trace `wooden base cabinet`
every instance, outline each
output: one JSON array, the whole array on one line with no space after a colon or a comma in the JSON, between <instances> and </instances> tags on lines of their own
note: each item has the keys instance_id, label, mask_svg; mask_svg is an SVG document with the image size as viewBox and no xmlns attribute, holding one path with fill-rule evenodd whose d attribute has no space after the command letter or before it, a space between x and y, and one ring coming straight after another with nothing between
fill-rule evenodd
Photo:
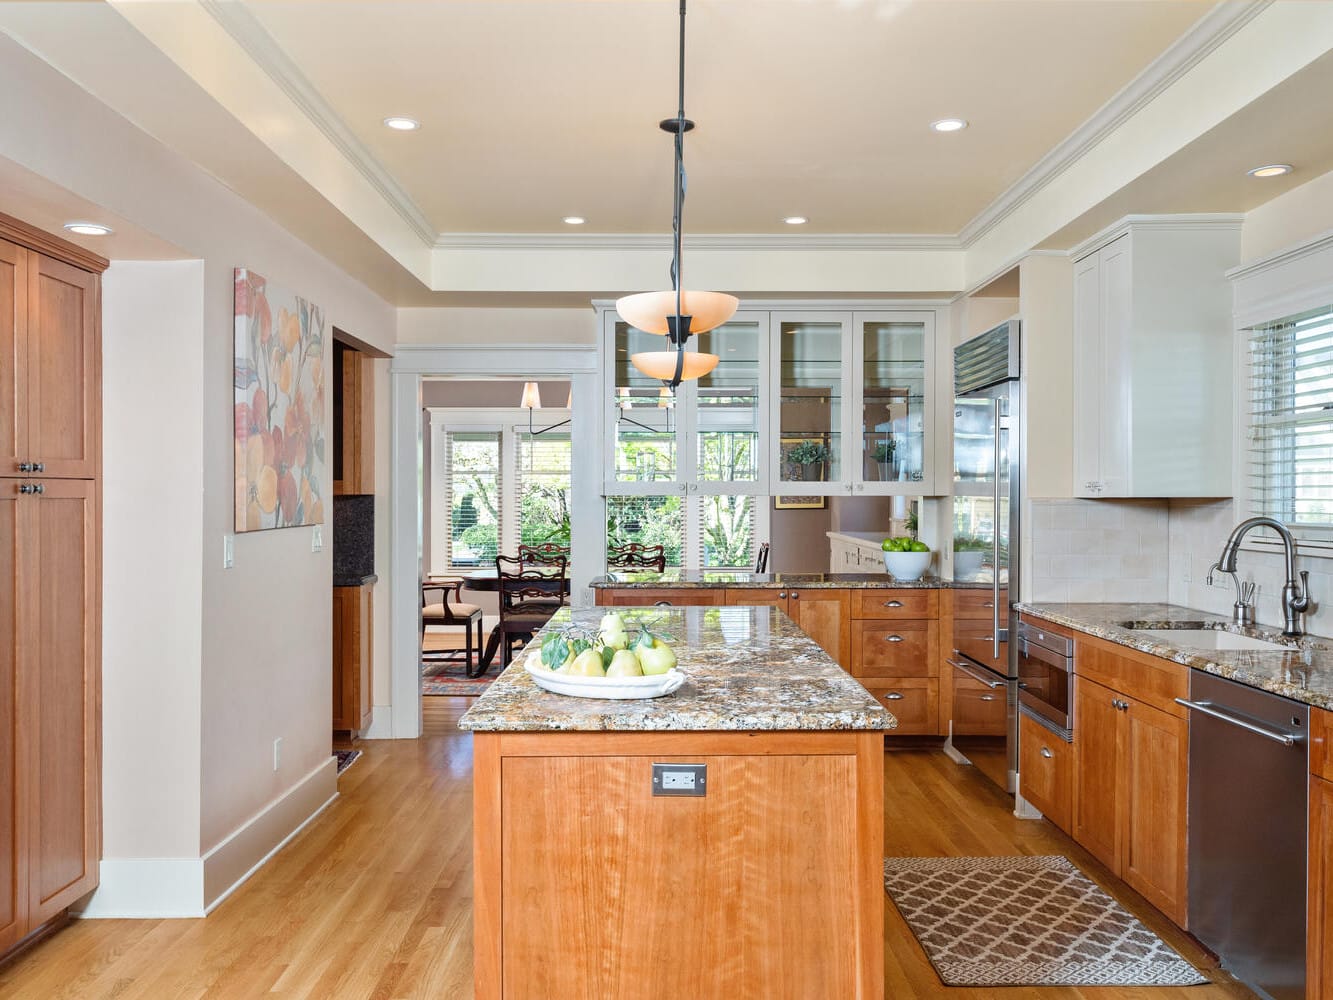
<instances>
[{"instance_id":1,"label":"wooden base cabinet","mask_svg":"<svg viewBox=\"0 0 1333 1000\"><path fill-rule=\"evenodd\" d=\"M659 588L605 588L597 590L596 604L604 606L620 607L663 606L716 606L724 603L724 591L720 588L708 588L672 587L667 586Z\"/></svg>"},{"instance_id":2,"label":"wooden base cabinet","mask_svg":"<svg viewBox=\"0 0 1333 1000\"><path fill-rule=\"evenodd\" d=\"M1315 707L1310 711L1308 866L1307 910L1306 998L1320 1000L1333 995L1333 712Z\"/></svg>"},{"instance_id":3,"label":"wooden base cabinet","mask_svg":"<svg viewBox=\"0 0 1333 1000\"><path fill-rule=\"evenodd\" d=\"M1072 745L1027 715L1019 713L1020 793L1025 800L1038 810L1054 825L1067 833L1071 831L1073 818L1074 766Z\"/></svg>"},{"instance_id":4,"label":"wooden base cabinet","mask_svg":"<svg viewBox=\"0 0 1333 1000\"><path fill-rule=\"evenodd\" d=\"M727 605L769 606L778 608L794 620L801 629L825 650L845 670L851 659L850 624L850 592L844 589L777 590L753 588L726 588L724 600Z\"/></svg>"},{"instance_id":5,"label":"wooden base cabinet","mask_svg":"<svg viewBox=\"0 0 1333 1000\"><path fill-rule=\"evenodd\" d=\"M1187 818L1188 718L1169 713L1084 677L1077 677L1075 701L1076 780L1074 838L1123 880L1183 928L1187 920L1186 822Z\"/></svg>"},{"instance_id":6,"label":"wooden base cabinet","mask_svg":"<svg viewBox=\"0 0 1333 1000\"><path fill-rule=\"evenodd\" d=\"M370 727L372 712L372 692L371 665L373 652L372 637L372 585L333 587L333 731L358 736Z\"/></svg>"}]
</instances>

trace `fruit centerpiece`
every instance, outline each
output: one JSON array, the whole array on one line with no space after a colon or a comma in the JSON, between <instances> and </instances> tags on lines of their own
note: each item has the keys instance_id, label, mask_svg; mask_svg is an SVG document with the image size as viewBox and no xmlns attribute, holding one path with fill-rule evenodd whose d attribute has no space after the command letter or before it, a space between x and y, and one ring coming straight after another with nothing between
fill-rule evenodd
<instances>
[{"instance_id":1,"label":"fruit centerpiece","mask_svg":"<svg viewBox=\"0 0 1333 1000\"><path fill-rule=\"evenodd\" d=\"M650 698L670 693L684 684L684 676L677 668L677 659L668 635L655 630L655 621L637 621L631 624L638 630L631 638L630 626L618 612L603 616L596 631L574 624L550 629L543 635L540 651L527 659L527 670L539 686L558 694L611 699Z\"/></svg>"},{"instance_id":2,"label":"fruit centerpiece","mask_svg":"<svg viewBox=\"0 0 1333 1000\"><path fill-rule=\"evenodd\" d=\"M908 536L886 538L881 544L886 570L897 580L906 582L919 580L931 564L932 553L926 544Z\"/></svg>"}]
</instances>

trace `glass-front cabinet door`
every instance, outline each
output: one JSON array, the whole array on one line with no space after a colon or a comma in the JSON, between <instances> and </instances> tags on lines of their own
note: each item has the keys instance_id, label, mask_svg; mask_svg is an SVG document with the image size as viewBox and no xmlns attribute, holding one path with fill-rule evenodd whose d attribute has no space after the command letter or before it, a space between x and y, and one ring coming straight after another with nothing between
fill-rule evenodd
<instances>
[{"instance_id":1,"label":"glass-front cabinet door","mask_svg":"<svg viewBox=\"0 0 1333 1000\"><path fill-rule=\"evenodd\" d=\"M851 492L852 477L846 444L852 351L852 318L850 313L773 313L771 323L771 380L774 403L773 432L770 439L771 489L774 494L815 495Z\"/></svg>"},{"instance_id":2,"label":"glass-front cabinet door","mask_svg":"<svg viewBox=\"0 0 1333 1000\"><path fill-rule=\"evenodd\" d=\"M934 313L885 312L853 314L853 373L851 462L850 476L858 492L889 495L897 494L918 495L934 493L931 459L934 440L931 385L934 372Z\"/></svg>"},{"instance_id":3,"label":"glass-front cabinet door","mask_svg":"<svg viewBox=\"0 0 1333 1000\"><path fill-rule=\"evenodd\" d=\"M666 337L637 330L610 313L608 317L609 388L612 411L607 437L611 452L609 473L605 483L607 495L680 492L683 488L677 430L673 412L677 400L659 381L643 374L633 367L629 358L636 353L666 350Z\"/></svg>"}]
</instances>

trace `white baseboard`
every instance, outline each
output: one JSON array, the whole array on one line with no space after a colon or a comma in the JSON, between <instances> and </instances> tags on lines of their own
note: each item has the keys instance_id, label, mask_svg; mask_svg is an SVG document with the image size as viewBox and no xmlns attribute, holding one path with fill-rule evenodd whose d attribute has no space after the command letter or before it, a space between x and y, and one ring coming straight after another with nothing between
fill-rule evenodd
<instances>
[{"instance_id":1,"label":"white baseboard","mask_svg":"<svg viewBox=\"0 0 1333 1000\"><path fill-rule=\"evenodd\" d=\"M245 881L332 802L337 796L336 758L330 756L286 793L246 822L202 857L204 912L210 912Z\"/></svg>"},{"instance_id":2,"label":"white baseboard","mask_svg":"<svg viewBox=\"0 0 1333 1000\"><path fill-rule=\"evenodd\" d=\"M132 919L199 918L205 916L203 860L198 858L150 858L146 859L104 859L99 864L99 887L70 909L74 915L87 919L128 918Z\"/></svg>"},{"instance_id":3,"label":"white baseboard","mask_svg":"<svg viewBox=\"0 0 1333 1000\"><path fill-rule=\"evenodd\" d=\"M392 717L393 705L374 705L372 709L372 720L370 726L362 735L362 739L392 739Z\"/></svg>"}]
</instances>

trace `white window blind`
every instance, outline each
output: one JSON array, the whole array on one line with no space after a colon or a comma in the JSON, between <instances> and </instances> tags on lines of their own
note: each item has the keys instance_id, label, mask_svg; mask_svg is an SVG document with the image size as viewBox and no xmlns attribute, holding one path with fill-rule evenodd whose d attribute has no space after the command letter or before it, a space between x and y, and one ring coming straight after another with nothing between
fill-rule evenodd
<instances>
[{"instance_id":1,"label":"white window blind","mask_svg":"<svg viewBox=\"0 0 1333 1000\"><path fill-rule=\"evenodd\" d=\"M497 431L447 431L445 445L445 504L447 533L446 556L449 567L492 566L499 550L502 521L501 433Z\"/></svg>"},{"instance_id":2,"label":"white window blind","mask_svg":"<svg viewBox=\"0 0 1333 1000\"><path fill-rule=\"evenodd\" d=\"M516 451L517 468L515 478L517 515L520 543L534 545L551 542L569 545L570 538L571 441L569 435L548 432L535 436L523 430L517 432L518 444Z\"/></svg>"},{"instance_id":3,"label":"white window blind","mask_svg":"<svg viewBox=\"0 0 1333 1000\"><path fill-rule=\"evenodd\" d=\"M1292 527L1333 529L1333 307L1327 307L1253 329L1251 337L1251 445L1250 470L1253 512L1272 517Z\"/></svg>"}]
</instances>

